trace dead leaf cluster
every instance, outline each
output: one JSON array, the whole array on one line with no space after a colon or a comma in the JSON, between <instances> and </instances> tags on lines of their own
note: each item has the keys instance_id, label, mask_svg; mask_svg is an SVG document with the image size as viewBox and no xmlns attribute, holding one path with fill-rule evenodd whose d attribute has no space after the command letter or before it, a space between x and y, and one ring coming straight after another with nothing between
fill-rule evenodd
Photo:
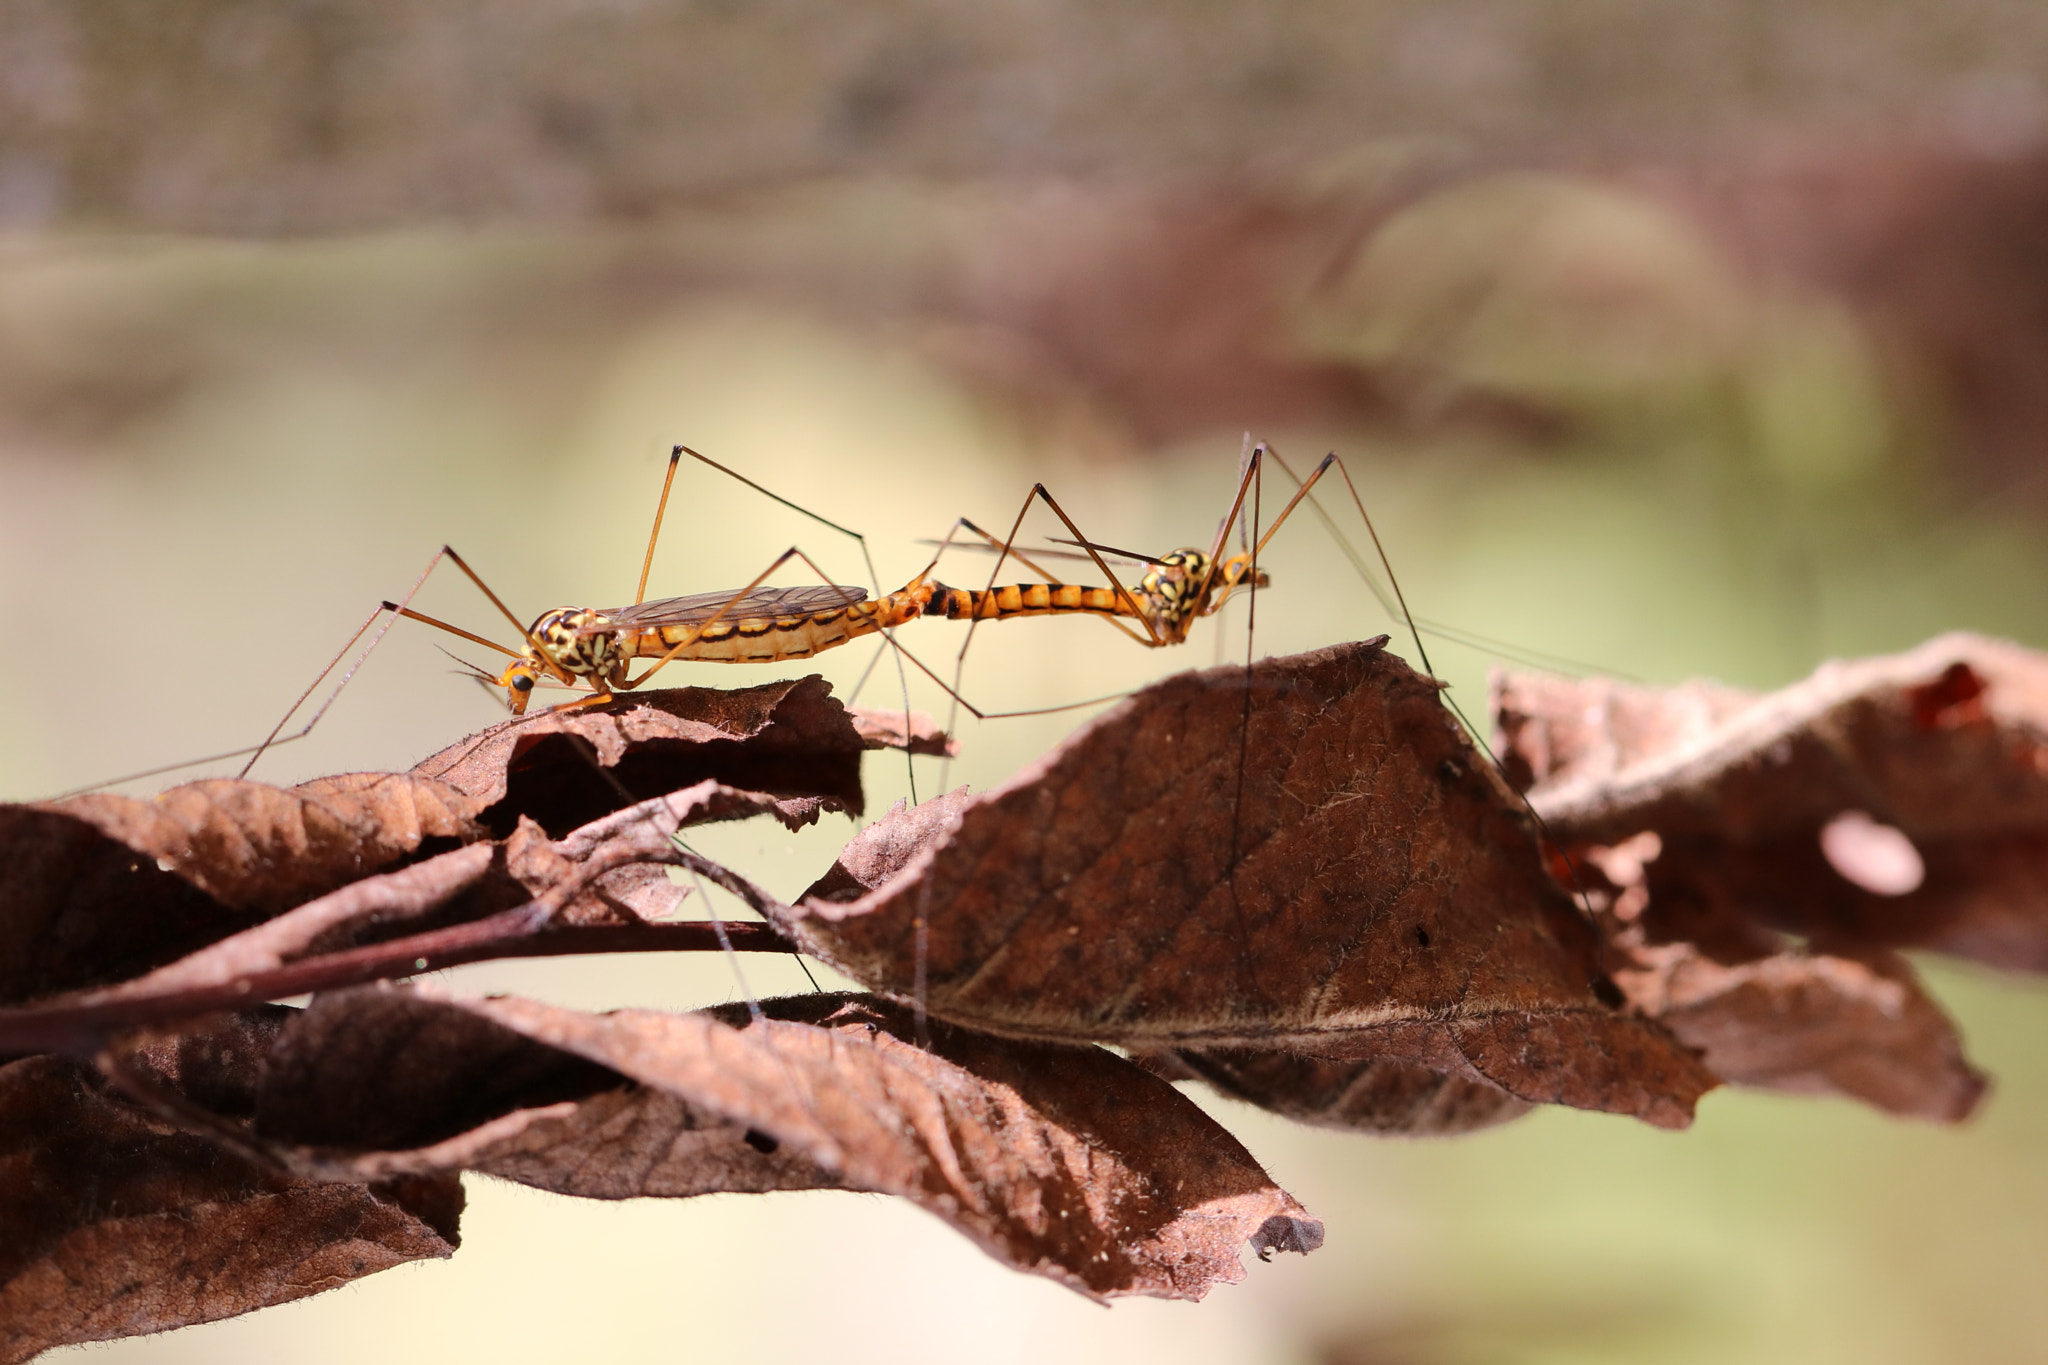
<instances>
[{"instance_id":1,"label":"dead leaf cluster","mask_svg":"<svg viewBox=\"0 0 2048 1365\"><path fill-rule=\"evenodd\" d=\"M1449 718L1436 691L1375 641L1170 678L1121 703L1002 787L898 808L859 834L793 906L672 838L693 823L766 815L793 826L861 808L860 753L883 744L942 753L949 742L919 716L847 713L815 677L733 692L687 689L493 727L403 773L353 774L288 788L208 780L144 801L105 796L0 808L0 1248L0 1357L224 1317L456 1247L465 1170L596 1199L832 1187L896 1194L944 1218L995 1257L1088 1294L1193 1297L1242 1276L1241 1249L1312 1251L1323 1228L1169 1080L1193 1079L1304 1122L1379 1133L1460 1133L1554 1102L1683 1127L1700 1095L1722 1081L1851 1094L1900 1113L1959 1118L1983 1085L1897 949L1929 946L2023 967L2047 959L2030 858L2048 809L2040 662L1989 642L1939 642L1909 659L1845 666L1774 698L1515 678L1498 686L1510 773L1527 783L1561 857L1544 858L1531 811ZM465 999L412 977L487 957L721 948L815 954L869 989L686 1013L585 1014L517 998ZM1884 866L1882 827L1910 837L1928 875L1904 896L1859 890L1839 860ZM678 866L737 895L761 920L676 919ZM1554 874L1576 864L1580 900Z\"/></svg>"},{"instance_id":2,"label":"dead leaf cluster","mask_svg":"<svg viewBox=\"0 0 2048 1365\"><path fill-rule=\"evenodd\" d=\"M2013 971L2048 969L2048 659L2010 644L1957 633L1897 656L1826 665L1804 682L1767 696L1706 684L1652 690L1604 680L1512 675L1495 679L1495 710L1504 759L1585 881L1609 942L1609 972L1637 1011L1662 1021L1724 1080L1796 1092L1843 1094L1895 1113L1953 1121L1973 1111L1987 1082L1968 1062L1953 1024L1924 990L1901 949L1932 949Z\"/></svg>"}]
</instances>

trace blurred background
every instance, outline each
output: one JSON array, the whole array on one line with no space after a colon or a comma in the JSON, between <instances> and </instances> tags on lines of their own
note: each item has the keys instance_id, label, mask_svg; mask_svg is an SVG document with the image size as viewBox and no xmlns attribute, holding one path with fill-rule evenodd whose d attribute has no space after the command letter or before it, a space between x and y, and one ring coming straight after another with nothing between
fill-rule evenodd
<instances>
[{"instance_id":1,"label":"blurred background","mask_svg":"<svg viewBox=\"0 0 2048 1365\"><path fill-rule=\"evenodd\" d=\"M0 795L27 800L254 742L363 619L452 542L520 613L629 599L668 448L682 440L866 537L885 591L911 577L956 515L1003 526L1040 479L1093 538L1154 553L1214 535L1248 431L1300 466L1341 451L1419 615L1533 658L1662 682L1703 675L1763 689L1831 657L1899 649L1951 627L2048 644L2048 12L2013 0L1430 0L822 5L795 0L94 4L0 1L0 604L12 641L0 679ZM1107 1311L1001 1269L929 1217L879 1197L821 1194L598 1205L472 1179L463 1252L238 1321L90 1350L107 1361L668 1359L1325 1362L2037 1361L2048 1348L2048 997L2037 983L1929 961L1933 985L2000 1086L1972 1124L1936 1131L1836 1103L1719 1092L1681 1136L1563 1111L1449 1142L1393 1142L1299 1128L1204 1099L1330 1228L1323 1251L1262 1266L1203 1305L1123 1303ZM269 781L408 764L502 713L439 649L481 653L409 624L392 632L312 735L263 759ZM963 686L983 710L1052 708L1248 648L1235 607L1178 651L1147 652L1095 621L1025 621L977 632ZM683 470L654 574L657 596L739 586L796 542L839 581L872 587L857 544L706 469ZM808 988L790 964L597 959L469 969L448 983L593 1007L687 1005ZM1304 512L1272 542L1253 649L1277 653L1392 630L1330 532ZM917 767L917 789L999 782L1091 712L961 725L962 758ZM835 818L803 836L732 826L700 843L784 895L806 886L854 826ZM488 635L509 633L459 577L437 573L417 604ZM1476 718L1497 653L1435 642L1430 656ZM925 621L903 643L946 673L959 628ZM909 791L903 762L873 756L870 814ZM846 695L871 662L863 646L815 661ZM674 681L734 686L783 672L695 666ZM902 705L894 661L882 659L859 699ZM911 704L944 716L947 699L911 672ZM1355 511L1329 501L1338 532L1364 545ZM942 577L986 581L971 555Z\"/></svg>"}]
</instances>

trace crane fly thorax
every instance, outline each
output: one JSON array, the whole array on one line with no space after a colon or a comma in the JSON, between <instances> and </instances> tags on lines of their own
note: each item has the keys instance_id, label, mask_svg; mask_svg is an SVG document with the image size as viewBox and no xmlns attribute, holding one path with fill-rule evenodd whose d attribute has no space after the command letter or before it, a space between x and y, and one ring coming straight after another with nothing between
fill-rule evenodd
<instances>
[{"instance_id":1,"label":"crane fly thorax","mask_svg":"<svg viewBox=\"0 0 2048 1365\"><path fill-rule=\"evenodd\" d=\"M1257 587L1268 587L1269 579L1263 570L1254 571L1252 557L1249 552L1218 561L1199 548L1184 548L1161 557L1139 583L1138 594L1149 612L1154 627L1173 639L1183 639L1194 619L1211 611L1216 598L1248 582Z\"/></svg>"},{"instance_id":2,"label":"crane fly thorax","mask_svg":"<svg viewBox=\"0 0 2048 1365\"><path fill-rule=\"evenodd\" d=\"M602 680L627 657L608 616L587 608L565 607L550 610L535 620L528 633L539 648L529 645L526 656L536 667L549 672L549 660L571 675Z\"/></svg>"},{"instance_id":3,"label":"crane fly thorax","mask_svg":"<svg viewBox=\"0 0 2048 1365\"><path fill-rule=\"evenodd\" d=\"M1172 552L1158 559L1140 582L1139 591L1152 613L1154 626L1173 632L1181 631L1202 610L1205 581L1209 579L1210 556L1200 549L1188 548Z\"/></svg>"}]
</instances>

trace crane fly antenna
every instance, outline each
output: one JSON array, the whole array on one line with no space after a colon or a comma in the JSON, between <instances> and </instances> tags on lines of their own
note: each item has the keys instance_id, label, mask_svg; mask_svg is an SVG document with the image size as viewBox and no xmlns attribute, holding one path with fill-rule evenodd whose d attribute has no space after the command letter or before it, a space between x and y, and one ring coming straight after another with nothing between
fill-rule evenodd
<instances>
[{"instance_id":1,"label":"crane fly antenna","mask_svg":"<svg viewBox=\"0 0 2048 1365\"><path fill-rule=\"evenodd\" d=\"M487 687L495 681L489 672L444 648L437 645L436 649L461 667L464 676L472 677L484 683Z\"/></svg>"},{"instance_id":2,"label":"crane fly antenna","mask_svg":"<svg viewBox=\"0 0 2048 1365\"><path fill-rule=\"evenodd\" d=\"M953 532L963 528L981 538L986 548L1002 552L1009 558L1014 558L1047 581L1056 584L1062 582L1057 575L1037 564L1024 553L1013 546L1005 546L1004 542L966 517L959 517L943 542L937 542L943 550L951 547ZM935 556L933 568L937 561Z\"/></svg>"}]
</instances>

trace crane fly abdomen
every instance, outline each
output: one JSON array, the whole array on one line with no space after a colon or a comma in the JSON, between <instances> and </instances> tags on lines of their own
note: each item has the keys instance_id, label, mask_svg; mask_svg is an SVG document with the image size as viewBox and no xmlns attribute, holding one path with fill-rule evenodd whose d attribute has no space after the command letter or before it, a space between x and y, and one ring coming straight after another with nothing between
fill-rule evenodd
<instances>
[{"instance_id":1,"label":"crane fly abdomen","mask_svg":"<svg viewBox=\"0 0 2048 1365\"><path fill-rule=\"evenodd\" d=\"M924 614L955 620L1001 620L1028 615L1085 614L1134 617L1140 614L1132 609L1129 597L1120 597L1115 589L1067 584L1027 583L980 590L936 587Z\"/></svg>"}]
</instances>

